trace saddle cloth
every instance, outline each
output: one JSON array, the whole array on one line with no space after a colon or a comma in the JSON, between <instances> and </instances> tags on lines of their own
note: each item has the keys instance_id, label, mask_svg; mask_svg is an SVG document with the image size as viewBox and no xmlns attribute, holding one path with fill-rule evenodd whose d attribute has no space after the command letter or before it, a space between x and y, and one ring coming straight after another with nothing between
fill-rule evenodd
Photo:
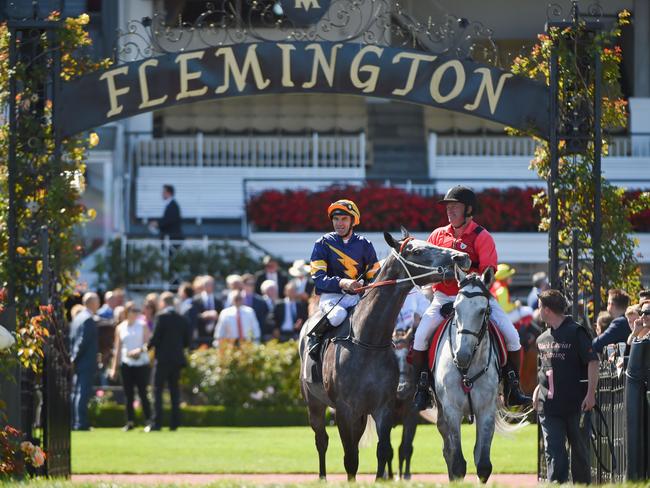
<instances>
[{"instance_id":1,"label":"saddle cloth","mask_svg":"<svg viewBox=\"0 0 650 488\"><path fill-rule=\"evenodd\" d=\"M507 351L504 337L491 320L488 328L490 335L490 337L499 357L499 363L500 367L504 367L507 361ZM431 342L429 349L429 366L430 370L433 370L438 349L440 345L442 336L446 331L454 317L453 313L437 328Z\"/></svg>"}]
</instances>

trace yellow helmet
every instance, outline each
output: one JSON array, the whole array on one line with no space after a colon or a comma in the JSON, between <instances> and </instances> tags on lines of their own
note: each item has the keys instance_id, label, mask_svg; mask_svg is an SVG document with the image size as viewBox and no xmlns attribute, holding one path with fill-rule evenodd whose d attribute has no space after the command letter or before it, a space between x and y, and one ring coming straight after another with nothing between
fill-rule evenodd
<instances>
[{"instance_id":1,"label":"yellow helmet","mask_svg":"<svg viewBox=\"0 0 650 488\"><path fill-rule=\"evenodd\" d=\"M336 201L329 205L327 212L330 221L334 215L341 214L348 215L353 218L353 225L360 225L360 213L357 206L353 201L345 199L341 199Z\"/></svg>"},{"instance_id":2,"label":"yellow helmet","mask_svg":"<svg viewBox=\"0 0 650 488\"><path fill-rule=\"evenodd\" d=\"M516 270L507 264L503 263L498 265L497 270L495 274L495 279L501 281L502 281L512 276L516 273Z\"/></svg>"}]
</instances>

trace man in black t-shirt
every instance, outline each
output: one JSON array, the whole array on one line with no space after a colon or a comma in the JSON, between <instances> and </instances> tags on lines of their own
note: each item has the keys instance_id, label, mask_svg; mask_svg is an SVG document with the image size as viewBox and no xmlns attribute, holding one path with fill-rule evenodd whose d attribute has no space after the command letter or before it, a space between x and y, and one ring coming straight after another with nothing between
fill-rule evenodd
<instances>
[{"instance_id":1,"label":"man in black t-shirt","mask_svg":"<svg viewBox=\"0 0 650 488\"><path fill-rule=\"evenodd\" d=\"M567 439L571 448L571 471L573 483L591 483L589 438L591 425L590 412L595 404L595 394L598 378L598 359L592 347L588 332L564 313L567 301L558 290L547 290L539 294L539 307L541 318L550 327L536 339L541 365L538 376L538 384L533 395L534 406L538 413L544 440L548 481L563 483L568 482L569 462L566 446Z\"/></svg>"}]
</instances>

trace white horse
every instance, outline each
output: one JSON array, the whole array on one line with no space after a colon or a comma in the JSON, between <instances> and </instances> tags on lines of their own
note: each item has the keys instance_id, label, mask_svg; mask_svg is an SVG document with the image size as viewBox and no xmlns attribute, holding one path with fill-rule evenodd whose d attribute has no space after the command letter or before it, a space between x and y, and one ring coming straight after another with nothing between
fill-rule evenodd
<instances>
[{"instance_id":1,"label":"white horse","mask_svg":"<svg viewBox=\"0 0 650 488\"><path fill-rule=\"evenodd\" d=\"M455 317L441 338L433 374L438 415L437 425L444 442L443 452L450 480L462 480L466 473L466 464L461 445L461 423L463 416L476 417L476 441L474 449L474 460L480 481L486 483L492 471L490 450L497 419L497 402L499 383L498 356L492 345L488 328L488 319L490 315L489 301L490 293L488 289L493 280L493 270L489 268L480 276L474 273L466 274L458 268L456 274L460 289L454 304Z\"/></svg>"}]
</instances>

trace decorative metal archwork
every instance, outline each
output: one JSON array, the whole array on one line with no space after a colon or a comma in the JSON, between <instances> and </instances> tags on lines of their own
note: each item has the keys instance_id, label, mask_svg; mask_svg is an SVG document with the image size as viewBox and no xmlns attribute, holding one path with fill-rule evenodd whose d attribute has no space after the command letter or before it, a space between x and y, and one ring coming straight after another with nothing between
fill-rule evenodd
<instances>
[{"instance_id":1,"label":"decorative metal archwork","mask_svg":"<svg viewBox=\"0 0 650 488\"><path fill-rule=\"evenodd\" d=\"M353 42L369 45L389 45L414 48L438 54L446 54L459 58L467 58L493 65L498 64L498 50L490 29L479 22L444 14L438 19L428 18L426 22L419 22L397 2L390 0L332 0L327 13L312 25L298 25L273 9L279 4L273 1L245 0L248 8L242 13L227 0L207 4L207 9L192 22L185 21L181 18L170 22L164 13L156 13L151 17L129 21L125 30L119 30L114 51L116 60L122 62L136 61L160 55L188 50L250 42L315 41L328 42Z\"/></svg>"}]
</instances>

